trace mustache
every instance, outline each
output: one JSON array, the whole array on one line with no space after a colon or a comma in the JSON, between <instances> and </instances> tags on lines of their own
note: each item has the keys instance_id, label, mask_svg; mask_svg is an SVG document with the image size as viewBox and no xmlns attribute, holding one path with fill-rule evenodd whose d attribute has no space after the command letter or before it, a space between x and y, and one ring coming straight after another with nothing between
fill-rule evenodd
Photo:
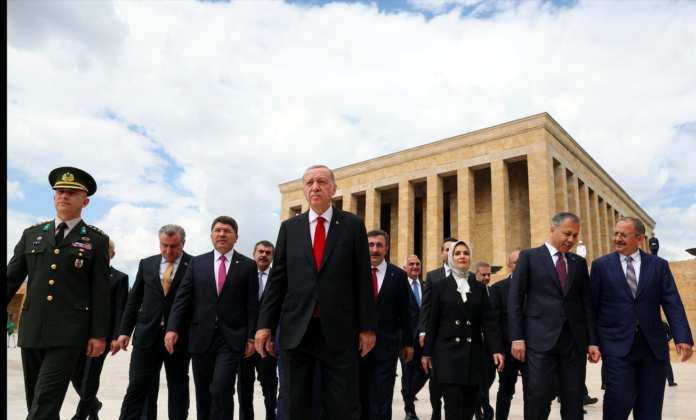
<instances>
[{"instance_id":1,"label":"mustache","mask_svg":"<svg viewBox=\"0 0 696 420\"><path fill-rule=\"evenodd\" d=\"M380 256L382 255L378 252L372 252L371 251L370 256Z\"/></svg>"},{"instance_id":2,"label":"mustache","mask_svg":"<svg viewBox=\"0 0 696 420\"><path fill-rule=\"evenodd\" d=\"M616 241L615 244L618 245L625 245L625 243L620 241Z\"/></svg>"},{"instance_id":3,"label":"mustache","mask_svg":"<svg viewBox=\"0 0 696 420\"><path fill-rule=\"evenodd\" d=\"M262 261L267 261L269 260L265 257L260 257L259 260Z\"/></svg>"}]
</instances>

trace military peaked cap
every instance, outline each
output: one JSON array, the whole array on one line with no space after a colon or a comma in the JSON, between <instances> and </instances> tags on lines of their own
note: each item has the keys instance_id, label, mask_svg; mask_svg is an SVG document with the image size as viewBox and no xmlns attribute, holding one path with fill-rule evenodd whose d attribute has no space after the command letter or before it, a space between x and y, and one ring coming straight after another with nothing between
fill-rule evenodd
<instances>
[{"instance_id":1,"label":"military peaked cap","mask_svg":"<svg viewBox=\"0 0 696 420\"><path fill-rule=\"evenodd\" d=\"M73 189L85 191L89 197L96 192L97 188L96 180L86 172L80 169L72 167L61 167L53 170L49 175L49 182L53 189Z\"/></svg>"}]
</instances>

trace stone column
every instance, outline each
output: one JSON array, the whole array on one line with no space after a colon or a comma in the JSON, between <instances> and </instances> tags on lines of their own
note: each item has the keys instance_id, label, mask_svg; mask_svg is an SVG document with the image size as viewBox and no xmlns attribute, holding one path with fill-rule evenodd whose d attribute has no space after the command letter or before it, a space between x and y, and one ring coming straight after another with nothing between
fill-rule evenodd
<instances>
[{"instance_id":1,"label":"stone column","mask_svg":"<svg viewBox=\"0 0 696 420\"><path fill-rule=\"evenodd\" d=\"M453 236L460 240L465 240L476 250L475 225L475 195L474 172L468 168L462 168L457 171L457 196L458 220L457 224L458 230Z\"/></svg>"},{"instance_id":2,"label":"stone column","mask_svg":"<svg viewBox=\"0 0 696 420\"><path fill-rule=\"evenodd\" d=\"M608 237L608 233L606 229L607 221L607 205L605 200L599 197L598 198L598 203L599 225L599 229L600 233L599 236L602 249L602 255L606 254Z\"/></svg>"},{"instance_id":3,"label":"stone column","mask_svg":"<svg viewBox=\"0 0 696 420\"><path fill-rule=\"evenodd\" d=\"M605 246L606 244L607 253L612 251L613 244L611 232L613 231L614 212L613 207L607 203L606 210L606 221L605 225L606 237Z\"/></svg>"},{"instance_id":4,"label":"stone column","mask_svg":"<svg viewBox=\"0 0 696 420\"><path fill-rule=\"evenodd\" d=\"M498 274L498 278L504 278L508 276L507 263L507 257L511 251L509 248L510 214L509 179L508 165L504 160L491 161L491 193L493 198L492 215L493 222L492 233L492 238L493 260L489 262L492 265L502 266L503 267Z\"/></svg>"},{"instance_id":5,"label":"stone column","mask_svg":"<svg viewBox=\"0 0 696 420\"><path fill-rule=\"evenodd\" d=\"M398 208L399 204L398 199L398 190L396 189L391 190L390 229L390 262L401 268L404 260L398 261L399 256L398 252L399 248L399 231Z\"/></svg>"},{"instance_id":6,"label":"stone column","mask_svg":"<svg viewBox=\"0 0 696 420\"><path fill-rule=\"evenodd\" d=\"M295 216L295 211L290 207L286 207L282 209L281 210L280 220L281 224L282 222L291 218Z\"/></svg>"},{"instance_id":7,"label":"stone column","mask_svg":"<svg viewBox=\"0 0 696 420\"><path fill-rule=\"evenodd\" d=\"M367 231L375 230L381 227L380 221L381 213L381 192L373 188L366 189L365 223Z\"/></svg>"},{"instance_id":8,"label":"stone column","mask_svg":"<svg viewBox=\"0 0 696 420\"><path fill-rule=\"evenodd\" d=\"M552 218L555 214L555 193L552 156L548 152L546 148L542 150L527 155L528 165L528 171L529 187L531 247L537 247L545 243L549 236L549 230Z\"/></svg>"},{"instance_id":9,"label":"stone column","mask_svg":"<svg viewBox=\"0 0 696 420\"><path fill-rule=\"evenodd\" d=\"M425 226L424 230L427 231L426 241L424 253L427 256L426 261L427 264L425 272L438 268L438 263L441 243L443 239L443 218L444 214L443 193L443 178L436 174L427 177L427 211L423 214L428 218L424 221Z\"/></svg>"},{"instance_id":10,"label":"stone column","mask_svg":"<svg viewBox=\"0 0 696 420\"><path fill-rule=\"evenodd\" d=\"M599 210L598 197L597 192L591 191L589 195L590 203L590 225L591 227L593 240L591 244L594 258L598 258L604 255L602 244L602 238L600 232L600 223Z\"/></svg>"},{"instance_id":11,"label":"stone column","mask_svg":"<svg viewBox=\"0 0 696 420\"><path fill-rule=\"evenodd\" d=\"M358 197L354 196L350 193L346 193L343 197L343 210L357 215L357 205Z\"/></svg>"},{"instance_id":12,"label":"stone column","mask_svg":"<svg viewBox=\"0 0 696 420\"><path fill-rule=\"evenodd\" d=\"M579 204L580 214L578 214L581 220L581 227L579 239L583 241L587 251L586 259L590 264L595 257L593 245L593 234L591 226L590 205L589 190L586 184L579 184L578 188L579 194Z\"/></svg>"},{"instance_id":13,"label":"stone column","mask_svg":"<svg viewBox=\"0 0 696 420\"><path fill-rule=\"evenodd\" d=\"M555 203L555 213L564 212L569 212L569 199L568 194L566 170L564 166L559 163L554 166Z\"/></svg>"},{"instance_id":14,"label":"stone column","mask_svg":"<svg viewBox=\"0 0 696 420\"><path fill-rule=\"evenodd\" d=\"M409 255L413 254L414 248L414 217L415 195L413 184L409 181L403 181L399 183L398 218L398 257L397 261L403 262Z\"/></svg>"},{"instance_id":15,"label":"stone column","mask_svg":"<svg viewBox=\"0 0 696 420\"><path fill-rule=\"evenodd\" d=\"M568 211L580 217L580 200L578 186L578 182L577 177L573 174L567 174L566 179L567 192L568 206Z\"/></svg>"},{"instance_id":16,"label":"stone column","mask_svg":"<svg viewBox=\"0 0 696 420\"><path fill-rule=\"evenodd\" d=\"M458 201L456 191L451 191L450 194L450 236L455 238L458 233Z\"/></svg>"}]
</instances>

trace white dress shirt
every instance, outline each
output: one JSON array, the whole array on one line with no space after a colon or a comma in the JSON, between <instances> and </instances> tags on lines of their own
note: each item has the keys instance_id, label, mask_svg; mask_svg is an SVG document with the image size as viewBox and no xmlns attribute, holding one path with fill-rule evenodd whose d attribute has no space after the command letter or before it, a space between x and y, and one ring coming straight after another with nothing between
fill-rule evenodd
<instances>
[{"instance_id":1,"label":"white dress shirt","mask_svg":"<svg viewBox=\"0 0 696 420\"><path fill-rule=\"evenodd\" d=\"M636 250L635 254L630 255L633 261L631 262L635 272L636 284L639 284L639 280L641 263L641 258L640 251ZM627 272L627 263L626 258L628 257L619 253L622 267L625 276Z\"/></svg>"},{"instance_id":2,"label":"white dress shirt","mask_svg":"<svg viewBox=\"0 0 696 420\"><path fill-rule=\"evenodd\" d=\"M57 237L58 232L57 228L60 223L64 222L67 224L67 228L63 228L63 234L64 234L63 238L67 237L69 232L82 220L80 216L74 219L68 221L64 221L62 220L57 216L56 215L54 222L54 236L55 234Z\"/></svg>"},{"instance_id":3,"label":"white dress shirt","mask_svg":"<svg viewBox=\"0 0 696 420\"><path fill-rule=\"evenodd\" d=\"M222 254L215 249L214 252L214 279L215 289L218 294L221 292L218 288L218 272L220 267ZM225 258L225 269L226 275L229 271L230 263L232 262L232 258L234 254L234 250L232 248L228 253L224 254Z\"/></svg>"},{"instance_id":4,"label":"white dress shirt","mask_svg":"<svg viewBox=\"0 0 696 420\"><path fill-rule=\"evenodd\" d=\"M577 246L576 253L584 258L585 258L587 254L586 247L582 244L581 244Z\"/></svg>"},{"instance_id":5,"label":"white dress shirt","mask_svg":"<svg viewBox=\"0 0 696 420\"><path fill-rule=\"evenodd\" d=\"M259 286L262 294L265 289L265 287L267 283L269 274L270 272L270 265L269 268L264 271L259 271L261 278L260 284Z\"/></svg>"},{"instance_id":6,"label":"white dress shirt","mask_svg":"<svg viewBox=\"0 0 696 420\"><path fill-rule=\"evenodd\" d=\"M559 257L556 255L559 251L548 242L545 243L545 244L550 253L553 260L553 264L555 268L556 265ZM566 272L568 276L568 265L567 258L566 254L562 254L566 267Z\"/></svg>"},{"instance_id":7,"label":"white dress shirt","mask_svg":"<svg viewBox=\"0 0 696 420\"><path fill-rule=\"evenodd\" d=\"M421 284L418 280L414 280L409 277L408 276L409 285L411 292L414 296L415 298L415 294L413 291L413 286L414 282L415 282L417 289L418 287L419 296L421 304L422 306L422 301L423 297Z\"/></svg>"},{"instance_id":8,"label":"white dress shirt","mask_svg":"<svg viewBox=\"0 0 696 420\"><path fill-rule=\"evenodd\" d=\"M163 280L163 276L169 264L170 263L164 259L166 258L162 257L161 260L159 270L159 276L161 284ZM173 270L171 274L171 280L173 280L180 263L183 256L183 252L173 263Z\"/></svg>"},{"instance_id":9,"label":"white dress shirt","mask_svg":"<svg viewBox=\"0 0 696 420\"><path fill-rule=\"evenodd\" d=\"M377 268L377 270L375 274L377 278L378 286L378 293L380 289L381 290L385 275L386 274L387 264L386 260L384 260L376 267L373 266L372 268Z\"/></svg>"},{"instance_id":10,"label":"white dress shirt","mask_svg":"<svg viewBox=\"0 0 696 420\"><path fill-rule=\"evenodd\" d=\"M317 218L320 216L324 218L325 235L328 236L328 231L330 226L330 222L333 214L333 206L329 206L328 210L326 210L323 214L319 215L314 212L310 206L309 213L309 225L312 244L314 246L314 238L317 225Z\"/></svg>"}]
</instances>

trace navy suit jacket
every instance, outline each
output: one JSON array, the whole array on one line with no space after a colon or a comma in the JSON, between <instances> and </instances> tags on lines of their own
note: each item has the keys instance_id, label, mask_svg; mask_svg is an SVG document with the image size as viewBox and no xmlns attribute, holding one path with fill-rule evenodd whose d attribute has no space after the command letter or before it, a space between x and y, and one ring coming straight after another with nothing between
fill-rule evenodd
<instances>
[{"instance_id":1,"label":"navy suit jacket","mask_svg":"<svg viewBox=\"0 0 696 420\"><path fill-rule=\"evenodd\" d=\"M402 337L408 337L413 332L412 319L409 309L409 284L406 272L392 263L387 263L387 267L383 282L376 299L376 307L377 329L375 346L372 351L375 357L379 360L396 359L399 355L399 349L403 346L413 346L412 340L404 339L402 344Z\"/></svg>"},{"instance_id":2,"label":"navy suit jacket","mask_svg":"<svg viewBox=\"0 0 696 420\"><path fill-rule=\"evenodd\" d=\"M675 343L687 343L693 345L693 339L684 308L667 261L656 256L641 251L641 263L636 298L632 295L621 264L619 252L613 252L594 261L590 278L598 327L600 351L603 355L623 357L630 351L635 335L635 320L636 318L656 357L661 360L669 359L669 348L660 311L661 306L669 322Z\"/></svg>"},{"instance_id":3,"label":"navy suit jacket","mask_svg":"<svg viewBox=\"0 0 696 420\"><path fill-rule=\"evenodd\" d=\"M189 352L199 354L205 352L212 341L216 317L220 329L229 345L238 352L244 352L247 340L253 340L256 332L259 305L258 292L258 269L255 261L234 251L225 281L219 296L217 290L217 277L214 271L214 251L191 258L174 301L167 326L168 331L177 331L183 326L190 322L189 343ZM192 308L190 320L183 316Z\"/></svg>"},{"instance_id":4,"label":"navy suit jacket","mask_svg":"<svg viewBox=\"0 0 696 420\"><path fill-rule=\"evenodd\" d=\"M407 277L407 282L409 285L409 312L411 316L412 328L412 333L411 339L414 340L418 339L419 331L420 315L421 309L423 302L423 297L425 286L425 282L419 279L417 281L420 286L420 293L421 307L419 307L414 294L413 289Z\"/></svg>"},{"instance_id":5,"label":"navy suit jacket","mask_svg":"<svg viewBox=\"0 0 696 420\"><path fill-rule=\"evenodd\" d=\"M541 247L524 250L520 252L511 282L508 301L508 319L511 341L524 340L528 348L544 351L550 351L557 341L563 325L563 317L565 313L574 339L580 349L585 350L589 345L598 346L597 329L594 316L592 295L586 259L570 252L566 253L568 274L566 290L564 294L553 260L545 243Z\"/></svg>"}]
</instances>

